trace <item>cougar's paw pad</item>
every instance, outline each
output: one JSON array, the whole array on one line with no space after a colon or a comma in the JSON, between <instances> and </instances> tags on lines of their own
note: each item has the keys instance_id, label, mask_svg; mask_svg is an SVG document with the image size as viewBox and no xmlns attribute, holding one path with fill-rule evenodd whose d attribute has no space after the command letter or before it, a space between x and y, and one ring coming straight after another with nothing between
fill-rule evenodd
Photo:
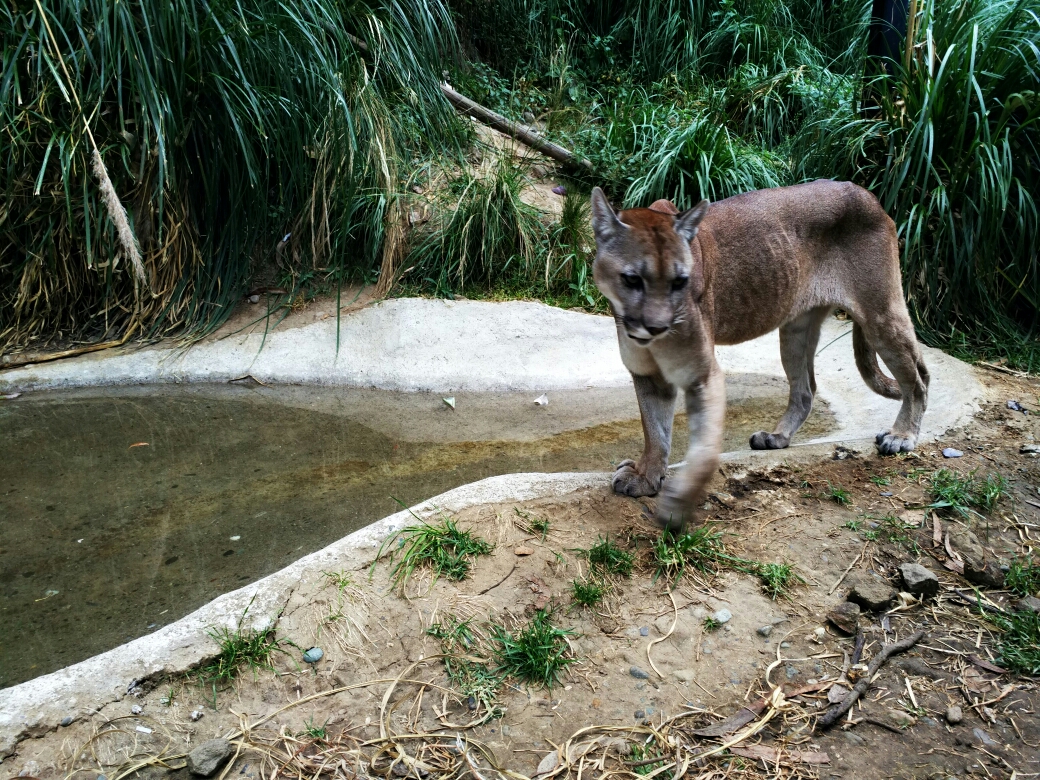
<instances>
[{"instance_id":1,"label":"cougar's paw pad","mask_svg":"<svg viewBox=\"0 0 1040 780\"><path fill-rule=\"evenodd\" d=\"M663 481L663 476L656 478L649 478L639 473L636 469L633 461L628 460L623 462L616 471L612 479L612 488L616 493L633 497L652 496L657 494Z\"/></svg>"},{"instance_id":2,"label":"cougar's paw pad","mask_svg":"<svg viewBox=\"0 0 1040 780\"><path fill-rule=\"evenodd\" d=\"M916 442L916 437L907 435L901 435L890 432L884 432L878 434L876 438L876 446L880 455L893 455L902 452L909 452L913 450Z\"/></svg>"},{"instance_id":3,"label":"cougar's paw pad","mask_svg":"<svg viewBox=\"0 0 1040 780\"><path fill-rule=\"evenodd\" d=\"M756 450L777 449L781 449L785 448L789 445L790 439L784 436L763 431L760 431L753 434L750 439L750 444L751 448Z\"/></svg>"}]
</instances>

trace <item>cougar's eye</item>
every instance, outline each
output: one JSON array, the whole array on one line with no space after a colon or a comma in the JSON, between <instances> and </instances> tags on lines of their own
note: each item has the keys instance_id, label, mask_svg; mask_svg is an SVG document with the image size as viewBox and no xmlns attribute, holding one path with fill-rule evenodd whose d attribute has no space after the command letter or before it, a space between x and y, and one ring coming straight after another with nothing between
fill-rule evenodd
<instances>
[{"instance_id":1,"label":"cougar's eye","mask_svg":"<svg viewBox=\"0 0 1040 780\"><path fill-rule=\"evenodd\" d=\"M689 281L688 277L682 276L684 277L676 277L672 282L671 287L673 291L678 291L684 289Z\"/></svg>"},{"instance_id":2,"label":"cougar's eye","mask_svg":"<svg viewBox=\"0 0 1040 780\"><path fill-rule=\"evenodd\" d=\"M638 274L622 274L621 278L626 287L635 290L643 289L643 280Z\"/></svg>"}]
</instances>

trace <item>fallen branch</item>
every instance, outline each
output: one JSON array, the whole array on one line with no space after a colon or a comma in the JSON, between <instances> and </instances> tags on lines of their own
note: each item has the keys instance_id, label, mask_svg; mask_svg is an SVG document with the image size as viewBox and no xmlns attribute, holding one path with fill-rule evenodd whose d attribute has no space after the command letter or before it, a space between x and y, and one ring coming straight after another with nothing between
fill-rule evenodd
<instances>
[{"instance_id":1,"label":"fallen branch","mask_svg":"<svg viewBox=\"0 0 1040 780\"><path fill-rule=\"evenodd\" d=\"M514 122L462 95L446 84L441 84L441 91L457 110L482 122L497 130L518 140L562 164L592 170L591 162L579 158L569 150L544 138L527 126Z\"/></svg>"},{"instance_id":2,"label":"fallen branch","mask_svg":"<svg viewBox=\"0 0 1040 780\"><path fill-rule=\"evenodd\" d=\"M852 707L855 703L866 691L875 675L890 656L903 652L911 648L925 636L926 632L922 630L902 641L884 646L871 662L864 676L853 688L842 702L833 706L820 718L818 725L822 728L828 728L841 719Z\"/></svg>"}]
</instances>

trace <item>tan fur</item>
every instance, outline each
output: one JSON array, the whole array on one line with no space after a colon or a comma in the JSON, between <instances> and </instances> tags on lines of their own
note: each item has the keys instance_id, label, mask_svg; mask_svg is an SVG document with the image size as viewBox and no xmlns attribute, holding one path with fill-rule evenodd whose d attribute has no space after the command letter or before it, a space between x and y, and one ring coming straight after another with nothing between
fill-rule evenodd
<instances>
[{"instance_id":1,"label":"tan fur","mask_svg":"<svg viewBox=\"0 0 1040 780\"><path fill-rule=\"evenodd\" d=\"M835 308L842 308L852 317L855 363L868 386L879 394L904 401L892 429L876 437L882 455L913 449L927 401L928 376L903 298L895 226L872 194L853 184L822 180L810 183L747 193L708 206L707 200L680 214L669 201L659 200L648 209L632 209L616 214L598 187L591 198L597 248L593 277L615 316L622 358L633 376L645 434L644 456L637 462L624 460L613 477L614 490L630 495L654 495L664 486L656 514L660 524L677 528L692 516L719 461L725 406L724 379L714 356L714 345L741 343L779 328L782 361L790 384L789 406L772 434L761 430L750 438L755 449L785 448L810 411L816 386L812 365L823 320ZM685 468L665 483L677 389L684 390L691 437ZM884 376L877 363L878 353L896 379Z\"/></svg>"}]
</instances>

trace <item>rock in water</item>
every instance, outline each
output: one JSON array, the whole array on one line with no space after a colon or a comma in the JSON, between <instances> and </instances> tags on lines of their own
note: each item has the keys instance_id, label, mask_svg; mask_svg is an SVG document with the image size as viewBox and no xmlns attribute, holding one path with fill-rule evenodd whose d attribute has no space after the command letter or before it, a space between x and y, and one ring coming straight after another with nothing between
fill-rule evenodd
<instances>
[{"instance_id":1,"label":"rock in water","mask_svg":"<svg viewBox=\"0 0 1040 780\"><path fill-rule=\"evenodd\" d=\"M225 764L234 752L234 748L228 740L222 738L207 741L201 744L190 752L186 757L187 767L192 774L204 777L209 777L216 773L218 769Z\"/></svg>"},{"instance_id":2,"label":"rock in water","mask_svg":"<svg viewBox=\"0 0 1040 780\"><path fill-rule=\"evenodd\" d=\"M861 613L859 605L852 602L846 601L839 605L829 612L827 616L828 620L840 630L847 634L852 635L856 633L859 625L859 617Z\"/></svg>"},{"instance_id":3,"label":"rock in water","mask_svg":"<svg viewBox=\"0 0 1040 780\"><path fill-rule=\"evenodd\" d=\"M903 563L899 568L906 590L913 595L921 597L934 597L939 591L939 582L937 576L924 566L914 563Z\"/></svg>"},{"instance_id":4,"label":"rock in water","mask_svg":"<svg viewBox=\"0 0 1040 780\"><path fill-rule=\"evenodd\" d=\"M896 590L881 578L870 575L861 575L853 579L851 589L848 597L849 601L859 604L862 608L872 611L879 611L888 607L896 596Z\"/></svg>"}]
</instances>

